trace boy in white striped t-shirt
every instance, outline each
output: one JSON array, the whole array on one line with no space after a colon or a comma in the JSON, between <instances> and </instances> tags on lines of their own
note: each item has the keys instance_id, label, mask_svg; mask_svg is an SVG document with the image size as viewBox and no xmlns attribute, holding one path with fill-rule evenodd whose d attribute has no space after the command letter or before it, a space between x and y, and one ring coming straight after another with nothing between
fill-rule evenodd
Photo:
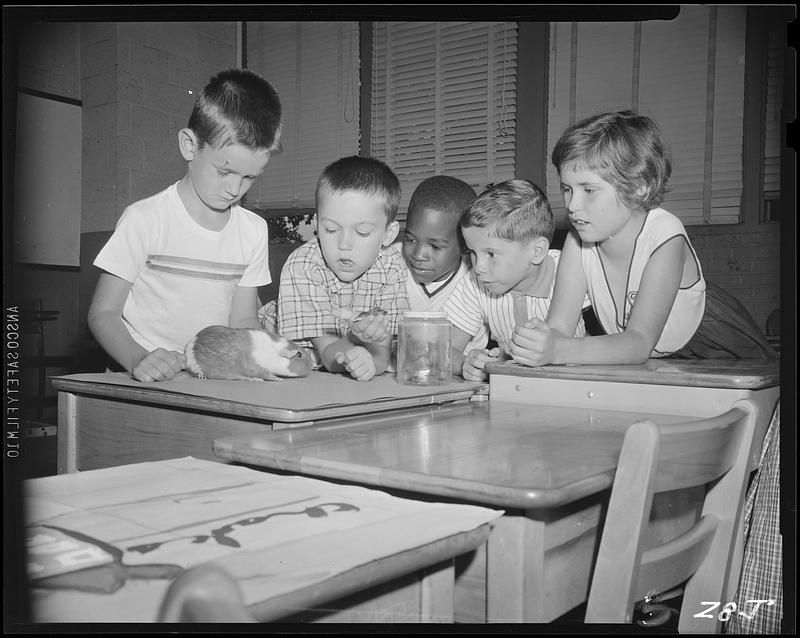
<instances>
[{"instance_id":1,"label":"boy in white striped t-shirt","mask_svg":"<svg viewBox=\"0 0 800 638\"><path fill-rule=\"evenodd\" d=\"M461 370L465 379L481 381L489 378L484 369L486 362L507 359L515 327L535 317L545 321L551 300L560 251L550 248L555 225L550 205L544 193L528 179L514 179L496 185L478 196L461 217L460 226L473 266L471 275L463 279L447 300L444 309L453 325L452 348L453 370ZM474 349L464 355L463 350L469 340L486 326L498 346L491 349ZM585 328L581 318L576 329L576 336L584 336Z\"/></svg>"},{"instance_id":2,"label":"boy in white striped t-shirt","mask_svg":"<svg viewBox=\"0 0 800 638\"><path fill-rule=\"evenodd\" d=\"M183 178L160 192L126 206L114 232L93 263L102 270L87 317L92 335L112 359L140 382L169 381L186 366L184 347L196 333L207 326L220 324L236 328L258 328L258 287L269 283L267 222L239 204L242 198L265 169L273 153L280 150L281 109L279 96L271 84L254 72L243 69L227 69L216 74L198 95L187 126L178 132L178 147L187 167Z\"/></svg>"}]
</instances>

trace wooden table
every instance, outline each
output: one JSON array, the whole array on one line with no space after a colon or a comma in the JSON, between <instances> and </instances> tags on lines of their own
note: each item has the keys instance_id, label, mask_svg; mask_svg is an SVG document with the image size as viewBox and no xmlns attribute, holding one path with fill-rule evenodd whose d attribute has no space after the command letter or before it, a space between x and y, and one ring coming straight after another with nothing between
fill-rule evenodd
<instances>
[{"instance_id":1,"label":"wooden table","mask_svg":"<svg viewBox=\"0 0 800 638\"><path fill-rule=\"evenodd\" d=\"M503 512L475 506L425 503L394 497L379 491L294 476L280 476L221 463L185 458L123 466L30 480L25 483L27 559L34 622L126 623L155 621L160 604L171 582L184 570L210 561L222 567L238 584L248 611L260 622L295 620L409 622L451 622L453 617L453 558L486 542L490 524Z\"/></svg>"},{"instance_id":2,"label":"wooden table","mask_svg":"<svg viewBox=\"0 0 800 638\"><path fill-rule=\"evenodd\" d=\"M290 427L296 427L336 417L403 409L423 405L465 401L477 393L488 391L488 385L456 379L450 384L439 386L402 386L390 375L381 375L368 382L359 382L345 376L315 371L307 377L276 382L206 381L183 375L169 382L141 383L122 373L79 374L53 378L52 384L59 391L58 474L189 455L197 458L222 461L211 452L213 439L227 435L255 433Z\"/></svg>"},{"instance_id":3,"label":"wooden table","mask_svg":"<svg viewBox=\"0 0 800 638\"><path fill-rule=\"evenodd\" d=\"M586 600L603 514L625 428L638 419L650 418L661 426L718 414L737 404L749 404L763 433L778 396L777 377L772 368L730 374L727 384L716 371L704 372L697 366L682 367L671 376L648 366L623 371L615 367L606 378L594 368L583 375L578 368L552 371L565 376L551 379L544 368L538 377L507 364L490 376L490 401L428 408L374 417L344 418L305 428L222 438L214 443L214 452L226 460L414 493L420 498L446 498L462 502L476 502L506 508L506 515L495 525L485 550L478 550L457 581L456 620L502 622L549 622ZM698 516L698 493L655 500L651 537L669 539L685 531Z\"/></svg>"}]
</instances>

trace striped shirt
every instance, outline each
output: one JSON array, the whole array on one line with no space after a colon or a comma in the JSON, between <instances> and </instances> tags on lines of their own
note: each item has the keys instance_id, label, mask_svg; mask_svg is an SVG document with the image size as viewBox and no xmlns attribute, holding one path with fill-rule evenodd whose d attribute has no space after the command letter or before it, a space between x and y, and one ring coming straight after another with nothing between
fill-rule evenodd
<instances>
[{"instance_id":1,"label":"striped shirt","mask_svg":"<svg viewBox=\"0 0 800 638\"><path fill-rule=\"evenodd\" d=\"M311 347L311 339L324 336L344 336L348 330L348 320L362 311L367 311L377 306L388 313L393 334L396 334L398 315L408 307L405 285L406 270L402 257L395 250L383 249L372 266L353 282L342 282L325 263L318 241L314 239L301 246L291 253L282 269L279 290L277 317L278 332L287 338L296 341L302 346Z\"/></svg>"},{"instance_id":2,"label":"striped shirt","mask_svg":"<svg viewBox=\"0 0 800 638\"><path fill-rule=\"evenodd\" d=\"M123 321L133 339L148 351L160 347L181 352L189 340L204 327L216 324L229 325L232 299L236 286L256 287L270 282L268 263L268 234L266 221L240 206L232 206L226 227L220 231L207 230L192 219L179 197L176 184L161 192L127 207L120 218L114 233L95 259L94 265L132 284L123 309Z\"/></svg>"},{"instance_id":3,"label":"striped shirt","mask_svg":"<svg viewBox=\"0 0 800 638\"><path fill-rule=\"evenodd\" d=\"M502 295L494 295L479 284L473 273L462 280L445 303L444 309L453 325L469 335L476 335L484 326L488 326L490 335L506 353L511 351L509 345L517 322L521 322L536 317L544 321L547 317L551 300L560 251L551 248L548 254L554 263L551 280L546 288L549 292L547 296L532 296L509 292ZM581 317L574 336L585 336L585 327Z\"/></svg>"}]
</instances>

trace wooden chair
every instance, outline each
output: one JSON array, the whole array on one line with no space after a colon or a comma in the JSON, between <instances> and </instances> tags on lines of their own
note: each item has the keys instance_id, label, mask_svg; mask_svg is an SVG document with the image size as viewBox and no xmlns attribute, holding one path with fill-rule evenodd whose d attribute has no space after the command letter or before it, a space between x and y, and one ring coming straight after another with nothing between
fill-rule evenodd
<instances>
[{"instance_id":1,"label":"wooden chair","mask_svg":"<svg viewBox=\"0 0 800 638\"><path fill-rule=\"evenodd\" d=\"M749 458L754 435L755 422L749 402L740 402L736 407L717 417L681 424L660 427L649 421L636 422L626 432L613 485L590 591L585 619L587 623L630 623L635 602L686 582L678 628L680 633L718 633L721 627L718 613L733 596L741 567L741 539L742 511L749 472ZM654 493L697 487L707 485L702 515L689 531L662 545L645 549L648 524ZM717 609L709 613L713 618L694 616L704 613L715 602L719 602Z\"/></svg>"}]
</instances>

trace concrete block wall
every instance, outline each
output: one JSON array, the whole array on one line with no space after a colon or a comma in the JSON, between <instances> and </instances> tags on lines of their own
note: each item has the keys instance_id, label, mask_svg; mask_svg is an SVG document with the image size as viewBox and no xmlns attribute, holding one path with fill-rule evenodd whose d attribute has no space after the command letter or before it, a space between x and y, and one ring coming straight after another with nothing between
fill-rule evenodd
<instances>
[{"instance_id":1,"label":"concrete block wall","mask_svg":"<svg viewBox=\"0 0 800 638\"><path fill-rule=\"evenodd\" d=\"M185 164L177 148L178 131L188 123L195 95L216 72L236 65L236 30L234 22L121 22L117 23L85 23L81 25L81 73L84 114L84 155L83 164L84 210L82 232L112 230L125 207L131 203L156 193L182 177L185 172Z\"/></svg>"}]
</instances>

